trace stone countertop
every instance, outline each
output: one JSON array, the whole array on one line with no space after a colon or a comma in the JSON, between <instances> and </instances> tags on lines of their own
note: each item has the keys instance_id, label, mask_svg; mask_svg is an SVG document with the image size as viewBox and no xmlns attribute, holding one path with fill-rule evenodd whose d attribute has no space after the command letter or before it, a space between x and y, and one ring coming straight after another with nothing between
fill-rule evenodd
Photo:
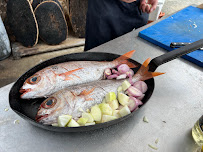
<instances>
[{"instance_id":1,"label":"stone countertop","mask_svg":"<svg viewBox=\"0 0 203 152\"><path fill-rule=\"evenodd\" d=\"M101 129L88 132L76 133L61 133L49 131L33 126L13 112L9 106L8 97L9 91L13 84L13 83L1 88L0 89L0 152L34 152L38 151L43 152L112 152L116 151L121 152L192 152L197 148L191 134L191 129L196 121L198 120L203 113L203 86L202 69L194 64L182 59L176 59L161 66L155 71L166 72L166 74L155 78L155 89L153 95L145 106L137 112L137 114L116 125ZM167 52L167 51L144 40L138 37L138 32L150 26L158 21L140 28L102 45L91 50L91 52L108 52L118 54L123 54L128 51L135 49L136 51L132 58L141 63L149 57L153 58L158 56ZM145 115L148 119L149 123L142 122ZM155 150L149 147L149 144L159 149ZM15 120L19 120L19 123L14 123ZM158 138L158 144L154 143Z\"/></svg>"}]
</instances>

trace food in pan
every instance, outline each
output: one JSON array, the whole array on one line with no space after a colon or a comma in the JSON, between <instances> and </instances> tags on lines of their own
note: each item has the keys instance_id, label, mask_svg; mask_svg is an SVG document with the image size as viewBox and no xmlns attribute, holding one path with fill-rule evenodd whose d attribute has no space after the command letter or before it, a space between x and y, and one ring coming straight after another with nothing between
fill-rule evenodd
<instances>
[{"instance_id":1,"label":"food in pan","mask_svg":"<svg viewBox=\"0 0 203 152\"><path fill-rule=\"evenodd\" d=\"M36 117L36 121L45 124L50 125L58 122L58 117L62 115L70 115L73 120L72 124L76 124L74 121L79 121L79 118L83 117L88 119L87 123L93 123L94 117L92 118L91 113L84 113L87 109L91 109L94 106L98 104L100 109L103 114L102 119L103 123L112 119L113 110L111 111L112 107L117 106L113 102L111 108L110 104L106 105L106 103L102 103L103 99L107 93L112 92L117 92L117 89L121 91L120 86L122 86L122 92L118 92L118 100L122 106L118 108L122 112L119 112L121 116L126 115L126 111L128 114L130 110L134 110L134 107L132 105L128 107L128 103L134 104L139 101L133 97L141 97L143 93L142 92L145 88L141 91L133 87L132 87L130 83L124 80L98 80L100 81L95 81L87 84L83 84L66 88L59 91L55 93L48 98L40 105L39 110ZM146 80L159 75L164 74L157 72L148 72L148 66L150 59L147 59L140 68L136 74L132 78L132 82L136 87L135 82L142 81ZM108 99L114 98L109 96ZM126 96L127 93L131 97ZM113 113L116 114L116 112Z\"/></svg>"},{"instance_id":2,"label":"food in pan","mask_svg":"<svg viewBox=\"0 0 203 152\"><path fill-rule=\"evenodd\" d=\"M77 61L67 62L49 66L37 72L26 80L20 90L21 94L22 92L21 98L24 99L46 97L64 88L66 88L70 86L81 84L103 79L103 74L105 69L115 67L123 63L127 63L130 67L134 67L136 66L127 60L131 57L134 52L134 50L125 54L118 58L113 61L109 62L101 61L103 62L95 61Z\"/></svg>"}]
</instances>

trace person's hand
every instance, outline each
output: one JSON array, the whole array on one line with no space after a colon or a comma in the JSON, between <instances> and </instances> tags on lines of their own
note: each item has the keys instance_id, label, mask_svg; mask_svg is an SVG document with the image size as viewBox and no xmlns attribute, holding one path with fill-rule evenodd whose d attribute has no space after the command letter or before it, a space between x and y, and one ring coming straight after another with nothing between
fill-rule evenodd
<instances>
[{"instance_id":1,"label":"person's hand","mask_svg":"<svg viewBox=\"0 0 203 152\"><path fill-rule=\"evenodd\" d=\"M146 1L147 0L140 0L140 10L142 10L142 12L150 13L155 10L158 2L158 0L148 0L147 4ZM151 8L150 6L151 4Z\"/></svg>"},{"instance_id":2,"label":"person's hand","mask_svg":"<svg viewBox=\"0 0 203 152\"><path fill-rule=\"evenodd\" d=\"M127 3L131 3L137 0L120 0Z\"/></svg>"}]
</instances>

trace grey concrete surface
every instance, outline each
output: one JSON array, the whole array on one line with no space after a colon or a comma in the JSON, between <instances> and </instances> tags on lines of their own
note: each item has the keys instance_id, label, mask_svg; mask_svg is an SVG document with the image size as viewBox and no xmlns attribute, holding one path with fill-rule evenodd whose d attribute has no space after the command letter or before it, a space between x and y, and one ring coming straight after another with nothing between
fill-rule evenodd
<instances>
[{"instance_id":1,"label":"grey concrete surface","mask_svg":"<svg viewBox=\"0 0 203 152\"><path fill-rule=\"evenodd\" d=\"M176 59L168 63L162 65L155 71L166 72L166 74L155 78L155 89L148 103L143 107L133 116L128 119L113 126L92 131L76 133L65 133L53 132L42 129L29 124L28 122L21 118L15 113L9 107L7 95L12 85L11 84L0 89L0 145L0 152L38 152L36 151L44 152L156 152L194 152L198 148L193 139L191 133L191 129L198 118L202 115L203 101L203 93L202 69L190 62L183 59ZM149 57L154 58L167 52L167 51L144 40L138 37L137 37L139 30L144 30L148 25L137 30L131 32L110 42L90 50L96 52L109 52L119 54L124 54L124 52L132 50L136 48L136 51L131 58L141 63ZM149 123L142 122L145 115L148 119ZM157 150L150 148L149 144L157 148ZM8 112L4 111L4 108L9 108ZM19 120L19 124L14 122L15 120ZM157 144L155 142L157 138L159 140Z\"/></svg>"},{"instance_id":2,"label":"grey concrete surface","mask_svg":"<svg viewBox=\"0 0 203 152\"><path fill-rule=\"evenodd\" d=\"M25 57L19 60L13 60L11 55L9 58L8 58L2 61L0 61L0 87L1 87L10 83L14 81L27 70L29 69L40 62L50 58L68 53L69 53L74 52L74 50L70 48L70 52L69 51L69 50L55 52L42 54L38 55L31 56L29 57ZM203 3L203 0L166 0L164 5L162 9L162 13L163 12L167 15L168 15L177 11L183 9L183 8L193 4L199 5L199 4ZM83 51L82 48L74 48L76 49L75 52L80 52Z\"/></svg>"}]
</instances>

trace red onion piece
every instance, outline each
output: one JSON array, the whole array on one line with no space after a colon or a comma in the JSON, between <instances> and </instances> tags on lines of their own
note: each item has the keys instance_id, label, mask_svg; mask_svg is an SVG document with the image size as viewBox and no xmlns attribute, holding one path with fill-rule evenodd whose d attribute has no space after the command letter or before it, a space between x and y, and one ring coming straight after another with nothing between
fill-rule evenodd
<instances>
[{"instance_id":1,"label":"red onion piece","mask_svg":"<svg viewBox=\"0 0 203 152\"><path fill-rule=\"evenodd\" d=\"M124 79L128 76L126 74L122 74L120 75L116 78L117 80Z\"/></svg>"},{"instance_id":2,"label":"red onion piece","mask_svg":"<svg viewBox=\"0 0 203 152\"><path fill-rule=\"evenodd\" d=\"M129 66L126 64L121 64L121 65L117 67L119 73L124 74L130 70Z\"/></svg>"},{"instance_id":3,"label":"red onion piece","mask_svg":"<svg viewBox=\"0 0 203 152\"><path fill-rule=\"evenodd\" d=\"M114 74L109 76L106 78L110 80L116 78L119 76L116 74Z\"/></svg>"},{"instance_id":4,"label":"red onion piece","mask_svg":"<svg viewBox=\"0 0 203 152\"><path fill-rule=\"evenodd\" d=\"M130 96L137 97L142 96L142 92L138 89L132 86L130 86L127 90L128 95Z\"/></svg>"},{"instance_id":5,"label":"red onion piece","mask_svg":"<svg viewBox=\"0 0 203 152\"><path fill-rule=\"evenodd\" d=\"M142 100L144 98L145 94L143 94L139 97L137 97L137 99Z\"/></svg>"},{"instance_id":6,"label":"red onion piece","mask_svg":"<svg viewBox=\"0 0 203 152\"><path fill-rule=\"evenodd\" d=\"M129 81L132 86L133 84L132 77L133 76L129 75Z\"/></svg>"},{"instance_id":7,"label":"red onion piece","mask_svg":"<svg viewBox=\"0 0 203 152\"><path fill-rule=\"evenodd\" d=\"M117 70L113 69L112 70L113 75L114 74L118 74L119 76L119 72Z\"/></svg>"},{"instance_id":8,"label":"red onion piece","mask_svg":"<svg viewBox=\"0 0 203 152\"><path fill-rule=\"evenodd\" d=\"M128 77L132 76L130 77L134 76L134 71L131 69L127 72L126 73Z\"/></svg>"},{"instance_id":9,"label":"red onion piece","mask_svg":"<svg viewBox=\"0 0 203 152\"><path fill-rule=\"evenodd\" d=\"M129 101L128 106L131 112L139 108L138 107L138 106L143 104L141 101L133 97L130 97Z\"/></svg>"},{"instance_id":10,"label":"red onion piece","mask_svg":"<svg viewBox=\"0 0 203 152\"><path fill-rule=\"evenodd\" d=\"M111 70L112 69L108 68L104 70L104 77L106 78L112 74Z\"/></svg>"},{"instance_id":11,"label":"red onion piece","mask_svg":"<svg viewBox=\"0 0 203 152\"><path fill-rule=\"evenodd\" d=\"M146 92L148 88L146 83L143 81L138 81L134 83L133 86L138 89L143 93L145 93Z\"/></svg>"}]
</instances>

